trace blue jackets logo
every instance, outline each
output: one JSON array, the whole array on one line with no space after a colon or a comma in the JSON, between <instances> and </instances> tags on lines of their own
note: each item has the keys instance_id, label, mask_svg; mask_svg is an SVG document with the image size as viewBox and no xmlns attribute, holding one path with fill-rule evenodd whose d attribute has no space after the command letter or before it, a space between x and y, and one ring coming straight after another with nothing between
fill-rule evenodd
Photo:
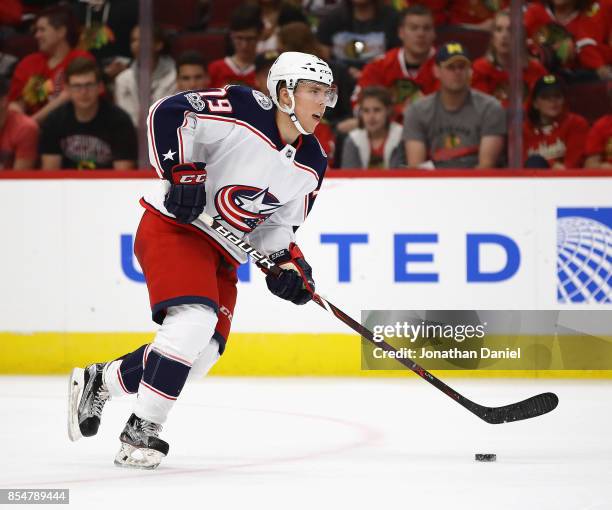
<instances>
[{"instance_id":1,"label":"blue jackets logo","mask_svg":"<svg viewBox=\"0 0 612 510\"><path fill-rule=\"evenodd\" d=\"M612 208L557 208L557 298L559 303L612 303Z\"/></svg>"}]
</instances>

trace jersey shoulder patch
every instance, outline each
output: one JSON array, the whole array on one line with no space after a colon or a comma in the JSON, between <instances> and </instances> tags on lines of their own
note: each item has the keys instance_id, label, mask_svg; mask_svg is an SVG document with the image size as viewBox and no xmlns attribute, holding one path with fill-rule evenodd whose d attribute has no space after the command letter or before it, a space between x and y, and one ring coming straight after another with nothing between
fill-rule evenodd
<instances>
[{"instance_id":1,"label":"jersey shoulder patch","mask_svg":"<svg viewBox=\"0 0 612 510\"><path fill-rule=\"evenodd\" d=\"M259 112L271 110L273 106L272 100L260 91L245 86L237 85L230 85L226 87L227 93L227 97L232 105L235 105L235 110L237 115L247 116L252 115L257 115Z\"/></svg>"},{"instance_id":2,"label":"jersey shoulder patch","mask_svg":"<svg viewBox=\"0 0 612 510\"><path fill-rule=\"evenodd\" d=\"M252 90L252 94L256 101L262 109L267 110L271 110L273 106L273 102L271 98L263 93L257 90Z\"/></svg>"}]
</instances>

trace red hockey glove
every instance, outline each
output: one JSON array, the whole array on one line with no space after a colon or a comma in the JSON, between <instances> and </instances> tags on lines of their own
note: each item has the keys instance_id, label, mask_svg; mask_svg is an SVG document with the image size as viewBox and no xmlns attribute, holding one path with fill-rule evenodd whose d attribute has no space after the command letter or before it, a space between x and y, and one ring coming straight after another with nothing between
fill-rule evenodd
<instances>
[{"instance_id":1,"label":"red hockey glove","mask_svg":"<svg viewBox=\"0 0 612 510\"><path fill-rule=\"evenodd\" d=\"M177 220L182 223L191 223L202 213L206 204L205 183L207 175L205 168L206 164L199 162L185 163L174 165L170 171L170 177L171 187L165 197L164 204L167 210L176 217Z\"/></svg>"},{"instance_id":2,"label":"red hockey glove","mask_svg":"<svg viewBox=\"0 0 612 510\"><path fill-rule=\"evenodd\" d=\"M298 305L304 304L312 299L312 294L315 290L315 285L312 276L312 268L305 260L301 251L295 243L291 243L288 250L284 249L272 254L268 258L277 264L282 268L282 272L279 276L275 276L269 273L266 277L266 281L268 288L274 295Z\"/></svg>"}]
</instances>

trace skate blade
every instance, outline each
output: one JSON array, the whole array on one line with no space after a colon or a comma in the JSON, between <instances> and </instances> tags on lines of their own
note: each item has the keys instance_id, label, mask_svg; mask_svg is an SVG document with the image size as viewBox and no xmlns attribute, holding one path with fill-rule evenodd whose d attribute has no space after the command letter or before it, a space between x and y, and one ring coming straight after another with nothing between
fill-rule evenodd
<instances>
[{"instance_id":1,"label":"skate blade","mask_svg":"<svg viewBox=\"0 0 612 510\"><path fill-rule=\"evenodd\" d=\"M83 436L80 430L78 419L78 408L84 387L84 369L78 368L74 368L72 371L69 382L68 423L67 421L69 439L74 442L82 438Z\"/></svg>"},{"instance_id":2,"label":"skate blade","mask_svg":"<svg viewBox=\"0 0 612 510\"><path fill-rule=\"evenodd\" d=\"M120 449L115 458L114 463L116 466L128 468L145 469L154 469L158 466L165 455L162 453L156 450L145 448L139 448L122 442Z\"/></svg>"}]
</instances>

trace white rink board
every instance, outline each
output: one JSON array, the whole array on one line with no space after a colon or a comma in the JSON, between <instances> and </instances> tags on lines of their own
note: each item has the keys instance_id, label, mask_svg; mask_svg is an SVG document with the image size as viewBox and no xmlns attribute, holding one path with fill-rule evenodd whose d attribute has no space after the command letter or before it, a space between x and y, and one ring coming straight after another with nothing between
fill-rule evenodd
<instances>
[{"instance_id":1,"label":"white rink board","mask_svg":"<svg viewBox=\"0 0 612 510\"><path fill-rule=\"evenodd\" d=\"M583 208L612 207L612 180L603 178L531 178L327 179L306 224L298 231L298 241L313 268L318 291L358 319L362 309L560 309L556 292L557 208L578 207ZM127 278L121 263L121 234L134 235L142 210L137 200L148 189L157 184L155 180L121 179L45 180L0 180L2 249L0 253L0 331L69 331L153 331L145 285ZM298 308L269 295L259 271L251 268L251 282L241 282L233 327L234 332L348 332L345 326L313 305ZM510 278L496 282L467 282L466 236L476 234L497 234L511 239L520 251L520 266ZM432 254L434 262L415 262L407 265L412 273L438 273L438 282L396 282L394 276L394 236L400 234L436 234L438 243L418 243L407 246L410 253ZM353 244L351 251L351 281L338 282L338 245L321 243L321 235L368 234L368 244ZM500 246L486 245L480 249L480 270L494 272L506 265L506 254ZM571 305L575 308L602 308L606 305Z\"/></svg>"}]
</instances>

